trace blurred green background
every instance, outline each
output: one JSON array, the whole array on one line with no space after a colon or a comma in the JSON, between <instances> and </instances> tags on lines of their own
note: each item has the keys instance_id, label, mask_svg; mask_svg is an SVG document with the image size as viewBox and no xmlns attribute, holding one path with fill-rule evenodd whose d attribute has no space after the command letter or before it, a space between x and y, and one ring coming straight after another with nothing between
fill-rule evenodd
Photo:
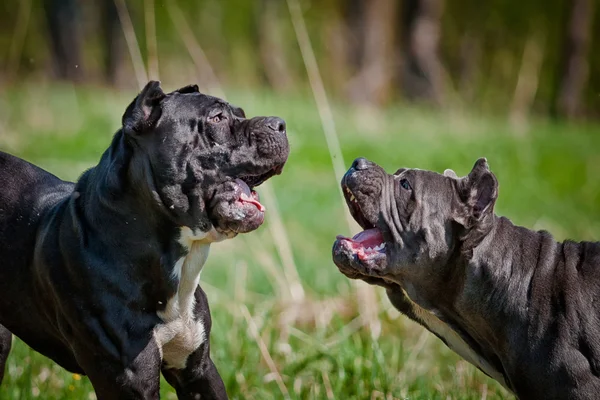
<instances>
[{"instance_id":1,"label":"blurred green background","mask_svg":"<svg viewBox=\"0 0 600 400\"><path fill-rule=\"evenodd\" d=\"M359 155L373 159L391 171L404 166L442 171L451 167L460 175L467 174L477 157L486 156L501 185L496 212L530 228L550 230L558 239L600 240L600 126L597 121L600 98L598 4L592 0L488 0L322 0L78 1L4 0L0 8L0 149L26 158L64 179L74 180L97 161L119 126L122 113L146 79L161 79L166 91L193 83L244 108L248 115L277 115L287 120L291 154L283 175L258 188L268 214L266 223L256 232L214 245L200 282L209 297L213 317L212 354L232 399L498 399L511 397L506 391L448 350L440 341L392 309L382 290L346 280L331 262L330 249L336 234L354 234L359 228L346 220L338 186L340 171ZM0 399L94 399L88 379L66 372L15 339ZM164 398L176 398L165 381L161 387Z\"/></svg>"}]
</instances>

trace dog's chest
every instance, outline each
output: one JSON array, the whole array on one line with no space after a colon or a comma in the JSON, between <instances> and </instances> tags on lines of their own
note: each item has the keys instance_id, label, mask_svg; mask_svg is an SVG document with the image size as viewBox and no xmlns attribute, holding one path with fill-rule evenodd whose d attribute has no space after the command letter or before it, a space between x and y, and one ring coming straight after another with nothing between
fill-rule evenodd
<instances>
[{"instance_id":1,"label":"dog's chest","mask_svg":"<svg viewBox=\"0 0 600 400\"><path fill-rule=\"evenodd\" d=\"M194 242L189 244L189 253L177 261L173 272L179 283L177 291L168 301L164 309L156 314L165 322L158 325L154 330L155 337L162 355L163 360L168 368L185 368L189 356L208 338L202 320L194 314L195 298L195 292L199 282L201 270L208 256L210 244Z\"/></svg>"}]
</instances>

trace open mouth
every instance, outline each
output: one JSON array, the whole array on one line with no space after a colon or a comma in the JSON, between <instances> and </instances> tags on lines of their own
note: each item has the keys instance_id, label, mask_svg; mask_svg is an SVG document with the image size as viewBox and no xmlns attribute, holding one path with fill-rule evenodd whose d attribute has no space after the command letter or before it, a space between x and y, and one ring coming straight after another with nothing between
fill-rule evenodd
<instances>
[{"instance_id":1,"label":"open mouth","mask_svg":"<svg viewBox=\"0 0 600 400\"><path fill-rule=\"evenodd\" d=\"M213 224L217 230L223 232L244 233L252 231L258 228L263 223L266 209L261 203L258 195L254 188L273 176L281 173L282 166L276 166L261 174L249 176L240 176L231 180L226 181L215 189L215 192L212 197L210 208L210 214Z\"/></svg>"},{"instance_id":2,"label":"open mouth","mask_svg":"<svg viewBox=\"0 0 600 400\"><path fill-rule=\"evenodd\" d=\"M256 175L249 175L241 176L237 178L243 181L252 189L260 185L273 176L281 174L284 165L279 165L272 168L266 172L262 174Z\"/></svg>"},{"instance_id":3,"label":"open mouth","mask_svg":"<svg viewBox=\"0 0 600 400\"><path fill-rule=\"evenodd\" d=\"M351 238L346 237L342 235L337 236L336 247L340 247L349 251L360 261L365 262L378 260L385 256L386 247L382 231L364 215L358 202L355 196L347 185L343 183L342 187L346 201L349 207L351 214L356 221L364 230L358 233Z\"/></svg>"},{"instance_id":4,"label":"open mouth","mask_svg":"<svg viewBox=\"0 0 600 400\"><path fill-rule=\"evenodd\" d=\"M253 189L263 183L274 175L279 175L282 171L283 165L278 166L274 167L265 173L257 175L247 175L238 177L235 182L241 190L239 201L244 204L253 204L260 212L264 212L267 209L260 203L258 193Z\"/></svg>"},{"instance_id":5,"label":"open mouth","mask_svg":"<svg viewBox=\"0 0 600 400\"><path fill-rule=\"evenodd\" d=\"M246 204L250 204L256 207L258 211L263 212L267 209L260 203L258 194L256 191L252 190L250 186L243 180L238 178L239 179L235 179L235 182L238 186L240 190L238 201L245 205Z\"/></svg>"}]
</instances>

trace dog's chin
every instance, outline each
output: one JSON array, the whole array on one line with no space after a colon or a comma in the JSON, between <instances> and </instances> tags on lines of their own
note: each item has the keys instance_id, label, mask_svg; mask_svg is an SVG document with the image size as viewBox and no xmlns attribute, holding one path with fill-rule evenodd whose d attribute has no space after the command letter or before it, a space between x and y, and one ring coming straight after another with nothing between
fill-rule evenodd
<instances>
[{"instance_id":1,"label":"dog's chin","mask_svg":"<svg viewBox=\"0 0 600 400\"><path fill-rule=\"evenodd\" d=\"M212 202L212 207L210 211L211 220L216 230L223 233L246 233L257 229L264 221L265 208L260 202L258 194L248 186L244 180L236 179L222 184L217 190Z\"/></svg>"},{"instance_id":2,"label":"dog's chin","mask_svg":"<svg viewBox=\"0 0 600 400\"><path fill-rule=\"evenodd\" d=\"M250 205L244 204L239 205L227 203L221 203L216 206L213 215L213 224L216 230L222 233L233 233L237 234L250 232L255 230L263 224L264 220L264 212L258 210L254 207Z\"/></svg>"}]
</instances>

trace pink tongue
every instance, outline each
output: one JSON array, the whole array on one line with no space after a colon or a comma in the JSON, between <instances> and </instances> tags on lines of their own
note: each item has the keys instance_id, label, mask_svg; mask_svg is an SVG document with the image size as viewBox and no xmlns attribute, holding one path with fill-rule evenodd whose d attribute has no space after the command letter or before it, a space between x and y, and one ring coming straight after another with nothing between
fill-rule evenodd
<instances>
[{"instance_id":1,"label":"pink tongue","mask_svg":"<svg viewBox=\"0 0 600 400\"><path fill-rule=\"evenodd\" d=\"M358 242L364 247L368 248L369 247L375 247L383 243L384 239L381 232L378 228L371 228L373 229L368 229L358 233L352 239L353 241Z\"/></svg>"},{"instance_id":2,"label":"pink tongue","mask_svg":"<svg viewBox=\"0 0 600 400\"><path fill-rule=\"evenodd\" d=\"M243 180L239 179L235 179L236 184L239 186L242 191L239 199L241 202L250 203L256 206L259 211L263 212L267 209L255 198L256 194L254 192L254 197L251 190L248 186Z\"/></svg>"},{"instance_id":3,"label":"pink tongue","mask_svg":"<svg viewBox=\"0 0 600 400\"><path fill-rule=\"evenodd\" d=\"M258 209L259 211L263 212L266 210L264 206L258 201L248 196L244 193L242 193L240 197L240 200L243 202L254 204Z\"/></svg>"}]
</instances>

